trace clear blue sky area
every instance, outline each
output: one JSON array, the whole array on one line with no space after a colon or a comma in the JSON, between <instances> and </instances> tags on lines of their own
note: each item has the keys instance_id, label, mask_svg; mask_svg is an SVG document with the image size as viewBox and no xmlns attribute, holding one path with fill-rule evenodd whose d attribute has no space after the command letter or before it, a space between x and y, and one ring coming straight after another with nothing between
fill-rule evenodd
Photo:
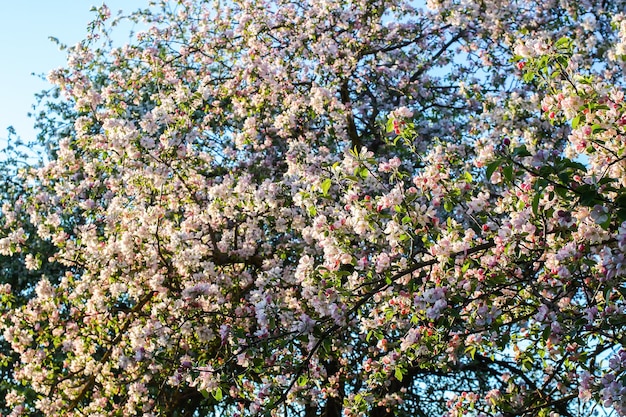
<instances>
[{"instance_id":1,"label":"clear blue sky area","mask_svg":"<svg viewBox=\"0 0 626 417\"><path fill-rule=\"evenodd\" d=\"M65 61L65 51L60 51L57 46L49 40L50 36L56 37L59 41L71 46L85 37L87 26L94 15L90 10L94 5L101 5L103 0L0 0L0 148L4 143L7 136L7 127L12 125L25 141L32 139L36 133L32 127L34 121L26 116L35 102L34 94L50 86L37 75L46 74L52 69L63 66ZM105 0L114 16L119 9L128 12L147 5L148 0Z\"/></svg>"}]
</instances>

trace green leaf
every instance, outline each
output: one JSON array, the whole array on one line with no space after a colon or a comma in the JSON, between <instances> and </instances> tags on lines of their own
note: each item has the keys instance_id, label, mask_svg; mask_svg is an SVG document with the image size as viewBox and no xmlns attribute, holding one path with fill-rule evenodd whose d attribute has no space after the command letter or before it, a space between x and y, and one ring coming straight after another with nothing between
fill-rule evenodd
<instances>
[{"instance_id":1,"label":"green leaf","mask_svg":"<svg viewBox=\"0 0 626 417\"><path fill-rule=\"evenodd\" d=\"M302 387L306 385L308 381L308 377L305 375L300 375L300 376L297 381L297 384Z\"/></svg>"},{"instance_id":2,"label":"green leaf","mask_svg":"<svg viewBox=\"0 0 626 417\"><path fill-rule=\"evenodd\" d=\"M607 177L603 177L605 178L600 179L597 183L599 186L618 181L616 178ZM616 188L615 191L617 191ZM605 187L604 189L606 189Z\"/></svg>"},{"instance_id":3,"label":"green leaf","mask_svg":"<svg viewBox=\"0 0 626 417\"><path fill-rule=\"evenodd\" d=\"M210 396L209 392L205 389L201 390L200 392L204 398L204 399L208 399Z\"/></svg>"},{"instance_id":4,"label":"green leaf","mask_svg":"<svg viewBox=\"0 0 626 417\"><path fill-rule=\"evenodd\" d=\"M322 193L325 196L327 196L332 183L331 179L328 178L324 180L320 186Z\"/></svg>"},{"instance_id":5,"label":"green leaf","mask_svg":"<svg viewBox=\"0 0 626 417\"><path fill-rule=\"evenodd\" d=\"M212 392L212 394L216 401L221 401L223 397L223 395L221 387L218 387L217 389Z\"/></svg>"},{"instance_id":6,"label":"green leaf","mask_svg":"<svg viewBox=\"0 0 626 417\"><path fill-rule=\"evenodd\" d=\"M395 378L399 381L402 381L403 379L403 375L402 370L400 367L396 367L395 370L394 374Z\"/></svg>"},{"instance_id":7,"label":"green leaf","mask_svg":"<svg viewBox=\"0 0 626 417\"><path fill-rule=\"evenodd\" d=\"M507 165L503 167L503 174L506 180L510 182L511 181L513 180L513 168L511 165Z\"/></svg>"},{"instance_id":8,"label":"green leaf","mask_svg":"<svg viewBox=\"0 0 626 417\"><path fill-rule=\"evenodd\" d=\"M559 47L568 48L570 44L570 42L571 42L569 38L564 36L557 40L555 44L555 48L561 48Z\"/></svg>"},{"instance_id":9,"label":"green leaf","mask_svg":"<svg viewBox=\"0 0 626 417\"><path fill-rule=\"evenodd\" d=\"M557 194L558 195L562 198L566 200L568 199L568 190L564 187L560 186L556 186L554 189Z\"/></svg>"},{"instance_id":10,"label":"green leaf","mask_svg":"<svg viewBox=\"0 0 626 417\"><path fill-rule=\"evenodd\" d=\"M590 207L595 205L601 198L596 189L592 185L588 184L583 185L578 187L576 191L579 196L579 201L583 206Z\"/></svg>"},{"instance_id":11,"label":"green leaf","mask_svg":"<svg viewBox=\"0 0 626 417\"><path fill-rule=\"evenodd\" d=\"M531 359L529 358L525 358L522 363L522 367L526 370L528 371L532 370L533 366L533 363Z\"/></svg>"},{"instance_id":12,"label":"green leaf","mask_svg":"<svg viewBox=\"0 0 626 417\"><path fill-rule=\"evenodd\" d=\"M592 125L592 132L593 134L600 133L606 130L606 129L601 126L597 124L593 124L595 125Z\"/></svg>"},{"instance_id":13,"label":"green leaf","mask_svg":"<svg viewBox=\"0 0 626 417\"><path fill-rule=\"evenodd\" d=\"M542 339L545 341L547 341L550 336L551 332L551 330L550 326L547 326L543 329L542 334Z\"/></svg>"},{"instance_id":14,"label":"green leaf","mask_svg":"<svg viewBox=\"0 0 626 417\"><path fill-rule=\"evenodd\" d=\"M579 126L581 119L581 115L577 116L572 120L572 128L575 129Z\"/></svg>"},{"instance_id":15,"label":"green leaf","mask_svg":"<svg viewBox=\"0 0 626 417\"><path fill-rule=\"evenodd\" d=\"M469 354L472 360L474 360L475 355L476 351L476 346L467 346L464 352Z\"/></svg>"},{"instance_id":16,"label":"green leaf","mask_svg":"<svg viewBox=\"0 0 626 417\"><path fill-rule=\"evenodd\" d=\"M528 83L534 80L535 76L535 73L532 71L527 71L523 76L523 80Z\"/></svg>"},{"instance_id":17,"label":"green leaf","mask_svg":"<svg viewBox=\"0 0 626 417\"><path fill-rule=\"evenodd\" d=\"M583 164L579 162L567 159L565 160L564 161L564 165L567 167L573 168L580 171L587 172L587 167Z\"/></svg>"},{"instance_id":18,"label":"green leaf","mask_svg":"<svg viewBox=\"0 0 626 417\"><path fill-rule=\"evenodd\" d=\"M626 191L616 197L615 201L614 201L617 206L621 208L626 208Z\"/></svg>"},{"instance_id":19,"label":"green leaf","mask_svg":"<svg viewBox=\"0 0 626 417\"><path fill-rule=\"evenodd\" d=\"M527 145L521 145L517 147L516 147L513 152L513 155L519 157L523 157L532 156L532 155L528 150L526 146Z\"/></svg>"},{"instance_id":20,"label":"green leaf","mask_svg":"<svg viewBox=\"0 0 626 417\"><path fill-rule=\"evenodd\" d=\"M390 132L394 131L393 119L391 118L389 118L386 123L386 133L390 133Z\"/></svg>"},{"instance_id":21,"label":"green leaf","mask_svg":"<svg viewBox=\"0 0 626 417\"><path fill-rule=\"evenodd\" d=\"M485 175L487 180L489 180L494 172L499 167L503 160L497 159L488 164L486 170Z\"/></svg>"},{"instance_id":22,"label":"green leaf","mask_svg":"<svg viewBox=\"0 0 626 417\"><path fill-rule=\"evenodd\" d=\"M563 184L567 186L570 182L570 176L568 172L561 172L557 175L558 177L562 183Z\"/></svg>"},{"instance_id":23,"label":"green leaf","mask_svg":"<svg viewBox=\"0 0 626 417\"><path fill-rule=\"evenodd\" d=\"M538 214L538 208L541 195L538 191L534 196L532 202L532 206L533 214L536 215Z\"/></svg>"}]
</instances>

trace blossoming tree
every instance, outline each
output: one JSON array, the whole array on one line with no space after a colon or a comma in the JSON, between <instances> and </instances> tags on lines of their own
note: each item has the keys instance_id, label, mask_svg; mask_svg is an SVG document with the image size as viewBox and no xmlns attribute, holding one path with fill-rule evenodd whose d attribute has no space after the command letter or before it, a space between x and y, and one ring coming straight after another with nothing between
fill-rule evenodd
<instances>
[{"instance_id":1,"label":"blossoming tree","mask_svg":"<svg viewBox=\"0 0 626 417\"><path fill-rule=\"evenodd\" d=\"M179 1L157 3L128 17L144 28L129 45L115 48L109 34L118 21L102 6L86 40L70 49L67 67L50 73L63 98L46 106L39 121L51 153L43 166L20 171L20 204L3 205L0 254L38 279L5 283L2 296L6 372L10 373L4 407L14 415L168 415L435 416L587 416L602 412L626 416L625 279L626 230L624 65L626 54L626 17L623 2L454 1L340 0L293 2L285 0Z\"/></svg>"}]
</instances>

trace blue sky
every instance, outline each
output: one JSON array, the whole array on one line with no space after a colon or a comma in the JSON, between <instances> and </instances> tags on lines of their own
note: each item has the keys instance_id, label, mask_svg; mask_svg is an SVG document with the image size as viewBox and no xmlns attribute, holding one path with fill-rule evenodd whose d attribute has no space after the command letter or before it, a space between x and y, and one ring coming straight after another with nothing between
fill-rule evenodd
<instances>
[{"instance_id":1,"label":"blue sky","mask_svg":"<svg viewBox=\"0 0 626 417\"><path fill-rule=\"evenodd\" d=\"M44 74L53 69L64 65L65 53L49 40L50 36L57 37L62 43L73 45L85 37L87 25L94 15L90 10L93 6L102 4L102 0L0 0L0 145L4 143L8 126L13 126L24 140L28 141L34 137L33 122L27 115L35 101L34 94L50 86L46 82L33 74ZM148 0L105 0L114 15L118 10L131 11L147 5Z\"/></svg>"}]
</instances>

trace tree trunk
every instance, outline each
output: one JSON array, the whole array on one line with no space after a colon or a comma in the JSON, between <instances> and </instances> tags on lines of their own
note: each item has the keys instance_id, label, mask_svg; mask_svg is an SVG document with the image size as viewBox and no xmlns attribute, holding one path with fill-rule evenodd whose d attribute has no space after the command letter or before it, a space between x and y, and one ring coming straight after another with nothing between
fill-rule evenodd
<instances>
[{"instance_id":1,"label":"tree trunk","mask_svg":"<svg viewBox=\"0 0 626 417\"><path fill-rule=\"evenodd\" d=\"M328 397L326 402L322 411L321 417L342 417L343 401L345 395L343 379L340 379L338 391L338 395L334 397ZM332 358L324 363L326 372L329 377L335 375L341 370L338 362L336 359Z\"/></svg>"}]
</instances>

